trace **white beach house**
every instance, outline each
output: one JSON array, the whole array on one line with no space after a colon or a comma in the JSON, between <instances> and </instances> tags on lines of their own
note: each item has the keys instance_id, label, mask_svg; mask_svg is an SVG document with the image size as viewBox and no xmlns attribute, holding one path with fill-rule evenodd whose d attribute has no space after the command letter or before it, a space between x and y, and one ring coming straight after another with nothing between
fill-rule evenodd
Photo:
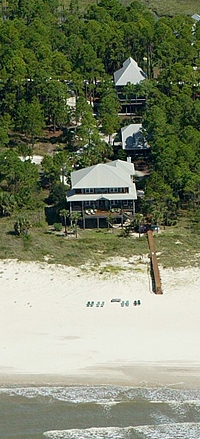
<instances>
[{"instance_id":1,"label":"white beach house","mask_svg":"<svg viewBox=\"0 0 200 439\"><path fill-rule=\"evenodd\" d=\"M131 114L131 115L138 112L138 109L145 105L146 101L145 96L137 96L134 90L134 86L140 83L147 78L146 74L143 71L138 65L136 61L130 57L123 62L123 67L114 72L114 81L117 94L120 101L121 107L121 113ZM128 91L126 86L130 86ZM133 86L133 90L131 92L131 86Z\"/></svg>"},{"instance_id":2,"label":"white beach house","mask_svg":"<svg viewBox=\"0 0 200 439\"><path fill-rule=\"evenodd\" d=\"M67 200L70 212L76 211L81 212L82 216L89 218L96 218L96 223L98 227L100 219L109 217L110 211L114 211L122 223L124 212L129 212L132 216L135 211L135 201L137 198L136 187L134 181L135 171L133 163L120 160L116 160L103 164L99 164L78 170L71 173L71 188L67 193Z\"/></svg>"}]
</instances>

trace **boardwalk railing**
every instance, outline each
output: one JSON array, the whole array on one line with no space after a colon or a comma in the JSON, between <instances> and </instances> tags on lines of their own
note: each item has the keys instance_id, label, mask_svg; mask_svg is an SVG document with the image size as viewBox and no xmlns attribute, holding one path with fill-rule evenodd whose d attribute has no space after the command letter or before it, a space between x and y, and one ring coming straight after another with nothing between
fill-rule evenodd
<instances>
[{"instance_id":1,"label":"boardwalk railing","mask_svg":"<svg viewBox=\"0 0 200 439\"><path fill-rule=\"evenodd\" d=\"M152 230L148 230L147 234L150 252L151 266L152 270L153 282L153 291L157 294L162 294L162 287L159 269L158 264L155 247L153 234Z\"/></svg>"}]
</instances>

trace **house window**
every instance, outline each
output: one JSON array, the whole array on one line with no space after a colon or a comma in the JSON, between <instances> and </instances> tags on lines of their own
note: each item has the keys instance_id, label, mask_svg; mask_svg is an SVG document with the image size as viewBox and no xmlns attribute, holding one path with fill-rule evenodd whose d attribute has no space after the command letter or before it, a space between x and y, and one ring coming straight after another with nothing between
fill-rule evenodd
<instances>
[{"instance_id":1,"label":"house window","mask_svg":"<svg viewBox=\"0 0 200 439\"><path fill-rule=\"evenodd\" d=\"M96 188L95 193L99 194L100 192L100 194L103 193L108 193L108 189L106 188Z\"/></svg>"},{"instance_id":2,"label":"house window","mask_svg":"<svg viewBox=\"0 0 200 439\"><path fill-rule=\"evenodd\" d=\"M94 193L94 189L92 188L86 188L85 191L85 193Z\"/></svg>"},{"instance_id":3,"label":"house window","mask_svg":"<svg viewBox=\"0 0 200 439\"><path fill-rule=\"evenodd\" d=\"M110 188L110 193L116 193L120 190L118 188Z\"/></svg>"}]
</instances>

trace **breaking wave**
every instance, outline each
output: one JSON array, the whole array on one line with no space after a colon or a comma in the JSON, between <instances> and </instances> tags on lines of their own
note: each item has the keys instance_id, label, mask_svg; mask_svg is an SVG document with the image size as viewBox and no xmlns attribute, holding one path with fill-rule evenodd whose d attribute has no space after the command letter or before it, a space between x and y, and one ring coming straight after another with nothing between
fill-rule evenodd
<instances>
[{"instance_id":1,"label":"breaking wave","mask_svg":"<svg viewBox=\"0 0 200 439\"><path fill-rule=\"evenodd\" d=\"M182 404L186 403L195 404L200 406L200 390L173 389L164 387L162 388L156 388L140 387L138 388L114 386L71 386L67 387L63 386L57 387L48 386L42 387L0 387L0 394L5 393L11 396L23 396L28 398L47 397L57 400L75 404L84 403L111 404L128 402L136 400L147 401L151 403L155 403Z\"/></svg>"},{"instance_id":2,"label":"breaking wave","mask_svg":"<svg viewBox=\"0 0 200 439\"><path fill-rule=\"evenodd\" d=\"M179 423L175 424L154 425L150 426L118 428L111 427L107 428L96 428L80 429L64 430L60 431L58 430L45 432L44 436L49 439L134 439L138 438L145 439L181 439L185 438L190 439L199 439L200 435L200 423Z\"/></svg>"}]
</instances>

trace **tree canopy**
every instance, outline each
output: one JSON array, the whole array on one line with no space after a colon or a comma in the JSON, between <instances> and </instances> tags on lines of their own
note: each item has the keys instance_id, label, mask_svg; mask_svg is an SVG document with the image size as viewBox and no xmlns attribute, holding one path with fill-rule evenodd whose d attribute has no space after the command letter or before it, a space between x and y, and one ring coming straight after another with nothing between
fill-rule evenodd
<instances>
[{"instance_id":1,"label":"tree canopy","mask_svg":"<svg viewBox=\"0 0 200 439\"><path fill-rule=\"evenodd\" d=\"M113 73L120 68L127 57L133 57L147 74L147 79L137 86L137 90L131 84L126 87L126 97L129 101L132 92L145 97L146 105L140 116L148 143L151 147L150 166L152 172L146 186L148 196L159 202L159 192L168 204L192 199L198 201L200 187L199 182L200 156L200 83L199 79L200 59L200 25L194 22L190 16L162 17L158 19L140 2L134 1L126 7L118 0L102 0L90 5L85 12L81 12L78 0L70 1L67 8L64 3L57 0L8 0L1 9L2 17L0 24L0 191L13 197L11 206L34 206L34 196L41 186L37 167L28 160L21 162L18 157L18 145L13 143L11 134L16 132L34 147L36 141L51 124L55 134L58 129L64 134L62 140L65 157L55 153L55 158L48 156L43 160L42 170L52 187L51 193L58 198L63 189L59 174L64 164L67 176L73 167L87 166L111 158L113 153L112 148L101 135L111 136L120 126L119 112L120 103L113 85ZM75 101L74 106L69 107L69 98Z\"/></svg>"}]
</instances>

